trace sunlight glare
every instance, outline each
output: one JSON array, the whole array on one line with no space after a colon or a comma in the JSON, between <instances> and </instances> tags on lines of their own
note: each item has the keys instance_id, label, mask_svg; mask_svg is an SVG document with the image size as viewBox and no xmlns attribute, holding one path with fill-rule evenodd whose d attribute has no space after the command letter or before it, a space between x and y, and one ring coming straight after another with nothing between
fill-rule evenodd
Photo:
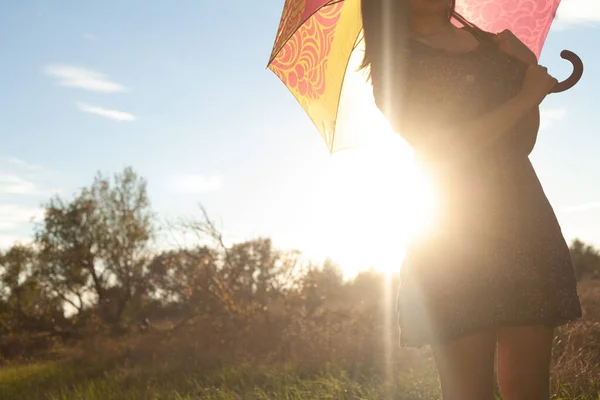
<instances>
[{"instance_id":1,"label":"sunlight glare","mask_svg":"<svg viewBox=\"0 0 600 400\"><path fill-rule=\"evenodd\" d=\"M330 256L346 268L372 267L381 272L392 273L398 272L404 255L404 249L412 235L425 228L433 211L433 196L425 179L413 163L403 142L389 131L390 135L386 142L368 149L360 150L356 149L343 151L332 156L329 180L330 184L324 197L330 205L328 215L323 216L323 226L328 238L323 244ZM348 274L353 275L358 271L346 270Z\"/></svg>"},{"instance_id":2,"label":"sunlight glare","mask_svg":"<svg viewBox=\"0 0 600 400\"><path fill-rule=\"evenodd\" d=\"M387 120L376 106L366 72L357 70L363 53L359 44L351 57L342 92L333 146L335 151L330 157L327 169L321 177L324 181L317 195L319 199L311 217L319 228L310 238L312 253L331 258L343 268L345 276L349 278L356 275L360 270L372 268L389 275L399 272L405 249L411 236L426 228L435 210L435 197L429 182L413 160L412 151L400 135L394 132Z\"/></svg>"}]
</instances>

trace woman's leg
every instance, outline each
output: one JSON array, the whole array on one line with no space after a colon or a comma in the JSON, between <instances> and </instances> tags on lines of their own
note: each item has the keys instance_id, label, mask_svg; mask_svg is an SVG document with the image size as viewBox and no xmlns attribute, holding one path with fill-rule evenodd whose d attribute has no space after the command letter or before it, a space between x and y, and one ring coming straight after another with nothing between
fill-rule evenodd
<instances>
[{"instance_id":1,"label":"woman's leg","mask_svg":"<svg viewBox=\"0 0 600 400\"><path fill-rule=\"evenodd\" d=\"M546 400L550 399L549 388L551 353L554 333L552 328L541 326L530 326L528 327L507 327L498 329L498 378L500 389L505 400Z\"/></svg>"},{"instance_id":2,"label":"woman's leg","mask_svg":"<svg viewBox=\"0 0 600 400\"><path fill-rule=\"evenodd\" d=\"M486 331L448 342L434 347L434 353L439 374L444 400L493 400L494 384L494 361L496 345L496 335L494 331Z\"/></svg>"}]
</instances>

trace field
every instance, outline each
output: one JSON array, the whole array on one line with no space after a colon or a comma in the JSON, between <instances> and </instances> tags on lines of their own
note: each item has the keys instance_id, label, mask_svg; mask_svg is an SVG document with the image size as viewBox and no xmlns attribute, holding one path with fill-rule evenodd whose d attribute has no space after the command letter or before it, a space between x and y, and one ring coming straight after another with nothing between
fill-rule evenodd
<instances>
[{"instance_id":1,"label":"field","mask_svg":"<svg viewBox=\"0 0 600 400\"><path fill-rule=\"evenodd\" d=\"M342 340L343 333L328 333L334 342L326 346L307 348L280 362L272 357L242 356L220 349L222 358L200 345L200 331L190 329L166 336L158 327L154 332L128 334L118 339L101 337L82 341L70 347L60 346L38 361L6 363L0 371L0 397L4 400L42 399L49 400L84 399L88 400L165 399L204 399L208 400L243 399L439 399L439 389L434 365L428 349L398 349L393 345L393 356L387 364L378 338L360 335L362 343ZM587 280L580 285L585 312L584 320L562 328L556 337L552 389L555 399L600 399L600 282ZM361 347L368 349L365 353L356 350Z\"/></svg>"},{"instance_id":2,"label":"field","mask_svg":"<svg viewBox=\"0 0 600 400\"><path fill-rule=\"evenodd\" d=\"M2 386L2 399L46 399L51 400L84 399L89 400L164 399L182 400L189 399L223 400L228 399L283 399L288 400L317 399L435 399L439 397L438 384L433 364L429 361L415 370L410 370L396 376L392 385L386 385L378 375L351 371L331 365L323 366L320 371L309 371L287 367L255 367L248 365L227 368L207 374L192 371L162 369L145 366L121 366L117 368L105 366L82 366L74 364L55 362L48 362L5 368L0 375L0 382ZM561 385L555 381L554 399L600 399L600 385L592 384L580 387L566 383Z\"/></svg>"}]
</instances>

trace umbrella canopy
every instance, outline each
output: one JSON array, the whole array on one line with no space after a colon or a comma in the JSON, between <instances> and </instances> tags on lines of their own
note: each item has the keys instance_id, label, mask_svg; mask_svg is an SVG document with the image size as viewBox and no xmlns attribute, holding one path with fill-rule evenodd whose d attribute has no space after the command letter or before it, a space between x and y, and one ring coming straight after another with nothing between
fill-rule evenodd
<instances>
[{"instance_id":1,"label":"umbrella canopy","mask_svg":"<svg viewBox=\"0 0 600 400\"><path fill-rule=\"evenodd\" d=\"M360 0L285 0L283 13L268 66L290 90L317 127L331 152L345 147L344 140L339 131L338 116L343 111L344 93L351 91L345 88L351 81L350 74L356 73L357 60L363 55L357 56L362 44L361 35L362 29ZM499 32L508 28L539 57L544 42L556 13L560 0L456 0L457 12L482 29L489 32ZM575 84L582 72L580 61L573 53L565 51L561 55L576 65L576 73L555 91L562 91Z\"/></svg>"}]
</instances>

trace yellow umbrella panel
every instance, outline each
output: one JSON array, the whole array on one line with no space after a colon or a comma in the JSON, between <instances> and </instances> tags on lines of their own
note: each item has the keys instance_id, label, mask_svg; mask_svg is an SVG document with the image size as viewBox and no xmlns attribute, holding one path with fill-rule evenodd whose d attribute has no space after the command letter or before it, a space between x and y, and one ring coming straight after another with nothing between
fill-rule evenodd
<instances>
[{"instance_id":1,"label":"yellow umbrella panel","mask_svg":"<svg viewBox=\"0 0 600 400\"><path fill-rule=\"evenodd\" d=\"M289 89L316 126L326 143L330 151L334 151L336 124L344 80L351 56L362 29L359 0L330 1L320 0L286 0L282 18L268 68L274 72Z\"/></svg>"}]
</instances>

